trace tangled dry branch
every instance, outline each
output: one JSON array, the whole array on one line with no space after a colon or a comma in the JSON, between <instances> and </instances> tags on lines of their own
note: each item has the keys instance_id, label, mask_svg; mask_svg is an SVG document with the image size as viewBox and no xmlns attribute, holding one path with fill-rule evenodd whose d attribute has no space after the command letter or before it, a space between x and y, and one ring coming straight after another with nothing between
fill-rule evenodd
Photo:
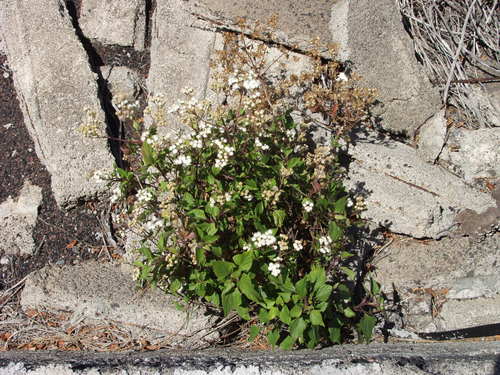
<instances>
[{"instance_id":1,"label":"tangled dry branch","mask_svg":"<svg viewBox=\"0 0 500 375\"><path fill-rule=\"evenodd\" d=\"M401 12L409 27L413 38L415 51L417 55L422 61L434 83L441 86L444 103L452 103L463 110L469 126L489 126L488 120L482 112L479 104L475 97L474 85L500 81L500 24L498 0L466 0L458 1L436 0L398 0Z\"/></svg>"}]
</instances>

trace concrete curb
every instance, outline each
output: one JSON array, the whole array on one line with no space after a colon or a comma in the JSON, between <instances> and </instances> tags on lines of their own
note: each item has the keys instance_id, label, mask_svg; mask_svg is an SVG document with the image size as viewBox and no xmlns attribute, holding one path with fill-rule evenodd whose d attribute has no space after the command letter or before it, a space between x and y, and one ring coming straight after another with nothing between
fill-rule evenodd
<instances>
[{"instance_id":1,"label":"concrete curb","mask_svg":"<svg viewBox=\"0 0 500 375\"><path fill-rule=\"evenodd\" d=\"M244 374L260 375L269 374L353 374L455 374L477 374L500 375L500 342L462 342L456 343L400 344L345 345L316 351L304 350L291 352L273 351L239 351L222 349L202 351L164 351L133 353L90 353L52 352L8 352L0 353L0 375L85 374L85 375L112 374L130 375L134 374L190 374L194 375L211 374L215 375Z\"/></svg>"}]
</instances>

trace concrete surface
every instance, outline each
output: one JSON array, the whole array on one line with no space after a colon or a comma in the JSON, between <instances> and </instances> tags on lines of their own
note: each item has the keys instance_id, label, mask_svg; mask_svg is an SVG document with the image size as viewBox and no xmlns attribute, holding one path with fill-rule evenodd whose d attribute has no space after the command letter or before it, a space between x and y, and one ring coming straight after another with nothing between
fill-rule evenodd
<instances>
[{"instance_id":1,"label":"concrete surface","mask_svg":"<svg viewBox=\"0 0 500 375\"><path fill-rule=\"evenodd\" d=\"M42 200L42 190L40 187L33 185L27 180L24 184L18 197L14 199L9 198L0 205L0 252L13 255L31 255L35 249L35 245L32 234L38 214L38 208Z\"/></svg>"},{"instance_id":2,"label":"concrete surface","mask_svg":"<svg viewBox=\"0 0 500 375\"><path fill-rule=\"evenodd\" d=\"M416 150L402 143L387 140L376 143L366 143L359 141L349 151L354 160L350 165L348 187L352 190L364 196L367 209L362 212L362 217L388 228L391 232L409 235L415 238L440 238L446 235L457 226L453 223L459 210L468 209L473 210L480 214L490 207L496 207L496 202L490 195L467 186L464 182L441 167L428 164L420 158Z\"/></svg>"},{"instance_id":3,"label":"concrete surface","mask_svg":"<svg viewBox=\"0 0 500 375\"><path fill-rule=\"evenodd\" d=\"M500 127L474 130L463 128L451 128L447 144L439 159L453 171L463 177L465 181L472 184L478 179L487 179L492 181L500 177Z\"/></svg>"},{"instance_id":4,"label":"concrete surface","mask_svg":"<svg viewBox=\"0 0 500 375\"><path fill-rule=\"evenodd\" d=\"M93 0L84 0L81 6L79 22L81 28L85 36L91 39L95 39L104 44L126 46L134 47L137 50L143 50L145 46L146 12L146 5L145 0L115 0L111 1Z\"/></svg>"},{"instance_id":5,"label":"concrete surface","mask_svg":"<svg viewBox=\"0 0 500 375\"><path fill-rule=\"evenodd\" d=\"M418 152L422 159L430 163L434 163L438 159L443 148L446 142L447 128L447 121L445 117L445 109L442 109L422 125L418 132Z\"/></svg>"},{"instance_id":6,"label":"concrete surface","mask_svg":"<svg viewBox=\"0 0 500 375\"><path fill-rule=\"evenodd\" d=\"M202 30L191 27L196 18L190 15L188 6L184 0L157 0L155 10L152 19L151 63L147 83L147 87L150 95L164 94L166 104L166 111L179 100L185 98L181 91L188 87L193 89L198 100L204 98L207 92L207 86L209 79L209 61L212 54L216 36L214 32ZM170 129L160 128L159 133L168 134ZM173 118L168 115L164 115L171 120L170 126L174 124Z\"/></svg>"},{"instance_id":7,"label":"concrete surface","mask_svg":"<svg viewBox=\"0 0 500 375\"><path fill-rule=\"evenodd\" d=\"M354 71L362 76L361 84L378 90L380 104L374 109L374 113L380 117L380 126L395 133L404 133L412 137L415 131L440 109L441 101L438 91L432 87L422 68L415 58L411 39L404 29L400 13L397 6L393 0L343 0L349 8L347 13L341 5L337 4L336 9L338 18L332 18L330 25L333 41L340 43L343 56L355 63Z\"/></svg>"},{"instance_id":8,"label":"concrete surface","mask_svg":"<svg viewBox=\"0 0 500 375\"><path fill-rule=\"evenodd\" d=\"M29 275L21 295L21 305L23 309L30 309L56 311L68 311L73 312L73 321L81 318L95 320L112 321L125 326L137 337L147 329L155 330L160 334L171 338L172 344L187 347L215 338L207 334L215 321L215 317L204 316L204 310L192 306L185 310L178 310L175 304L178 300L155 289L139 290L130 275L121 271L119 265L91 261L75 266L48 266Z\"/></svg>"},{"instance_id":9,"label":"concrete surface","mask_svg":"<svg viewBox=\"0 0 500 375\"><path fill-rule=\"evenodd\" d=\"M84 108L88 107L96 111L98 120L105 120L98 98L97 76L90 69L87 55L76 35L69 16L60 0L3 0L0 9L0 28L7 47L7 57L14 76L14 82L26 126L34 142L38 157L47 168L52 177L52 188L57 203L61 206L69 206L82 199L94 197L103 190L104 186L88 180L95 170L112 167L113 159L107 147L106 139L86 138L77 131L80 124L85 118Z\"/></svg>"},{"instance_id":10,"label":"concrete surface","mask_svg":"<svg viewBox=\"0 0 500 375\"><path fill-rule=\"evenodd\" d=\"M158 375L162 374L177 375L228 375L233 374L244 375L283 375L287 374L314 375L362 375L366 374L383 375L435 375L439 374L470 375L498 375L500 371L500 346L498 342L469 343L344 345L315 351L306 350L289 352L275 351L241 351L218 349L199 352L166 351L135 353L106 353L12 352L0 353L0 375L43 375L47 374L62 375Z\"/></svg>"}]
</instances>

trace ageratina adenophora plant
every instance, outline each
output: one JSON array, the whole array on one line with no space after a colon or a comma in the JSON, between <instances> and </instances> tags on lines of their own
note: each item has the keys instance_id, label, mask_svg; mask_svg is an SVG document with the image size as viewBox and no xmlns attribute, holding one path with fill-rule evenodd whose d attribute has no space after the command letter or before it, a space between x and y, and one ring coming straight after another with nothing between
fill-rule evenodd
<instances>
[{"instance_id":1,"label":"ageratina adenophora plant","mask_svg":"<svg viewBox=\"0 0 500 375\"><path fill-rule=\"evenodd\" d=\"M152 285L191 301L201 302L224 315L239 315L241 329L250 339L266 337L270 345L286 349L305 346L309 348L343 342L355 331L361 340L369 340L376 320L369 309L378 302L378 286L374 281L366 292L369 303L361 304L354 300L352 285L358 274L348 263L353 254L347 251L346 229L359 223L357 218L362 202L350 198L342 183L345 173L338 160L338 150L347 142L346 133L350 127L363 121L372 98L371 91L351 87L337 62L320 56L318 49L311 49L306 72L291 75L283 63L291 63L293 58L287 51L274 50L269 58L269 45L235 34L225 34L225 49L219 52L213 67L212 88L217 95L213 102L196 100L192 90L184 90L185 100L167 108L161 95L151 98L147 111L153 120L148 128L139 120L133 121L138 138L128 144L128 170L116 167L114 201L122 201L129 219L128 227L140 235L141 245L136 251L137 278L144 285ZM326 144L313 144L310 134L314 126L327 127L333 138ZM162 136L170 115L177 115L177 122L183 124L176 136Z\"/></svg>"}]
</instances>

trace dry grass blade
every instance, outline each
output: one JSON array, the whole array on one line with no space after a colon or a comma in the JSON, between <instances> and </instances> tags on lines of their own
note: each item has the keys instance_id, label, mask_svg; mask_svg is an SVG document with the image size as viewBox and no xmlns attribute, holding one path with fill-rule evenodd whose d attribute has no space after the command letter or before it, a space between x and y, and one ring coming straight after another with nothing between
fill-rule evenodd
<instances>
[{"instance_id":1,"label":"dry grass blade","mask_svg":"<svg viewBox=\"0 0 500 375\"><path fill-rule=\"evenodd\" d=\"M471 127L483 127L493 125L489 121L476 98L471 85L486 84L493 82L497 82L500 76L500 22L498 0L469 0L463 1L427 0L398 0L401 12L408 25L413 39L415 51L425 67L431 80L441 87L444 103L451 103L460 108L466 117L466 126Z\"/></svg>"}]
</instances>

